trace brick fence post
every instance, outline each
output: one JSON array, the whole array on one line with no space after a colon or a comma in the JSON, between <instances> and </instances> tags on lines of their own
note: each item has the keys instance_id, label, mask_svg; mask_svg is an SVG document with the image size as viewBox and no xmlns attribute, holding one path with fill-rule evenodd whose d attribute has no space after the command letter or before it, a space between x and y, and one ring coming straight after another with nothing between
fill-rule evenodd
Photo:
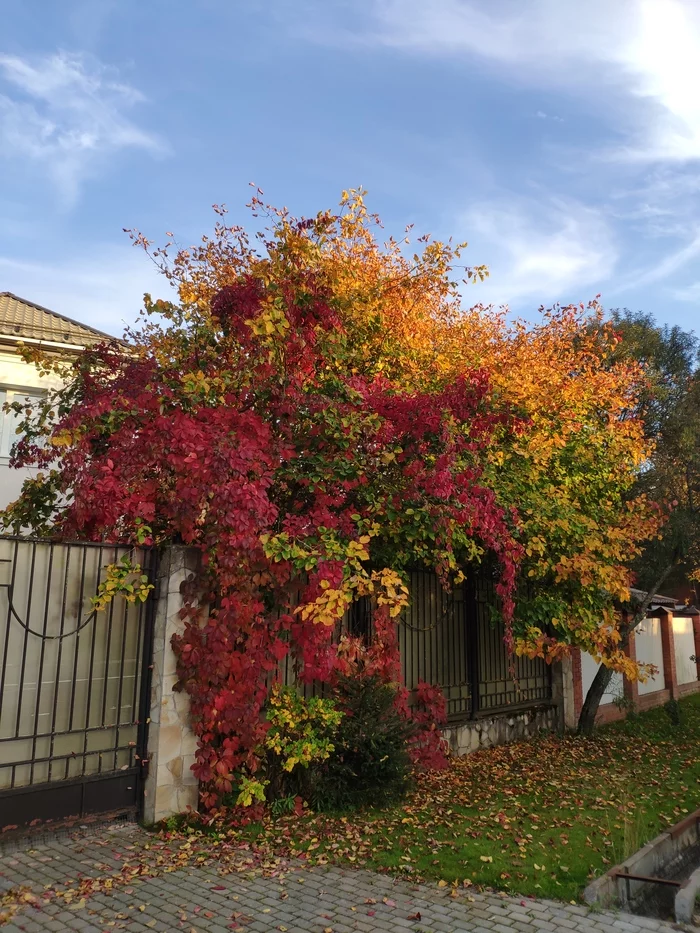
<instances>
[{"instance_id":1,"label":"brick fence post","mask_svg":"<svg viewBox=\"0 0 700 933\"><path fill-rule=\"evenodd\" d=\"M196 738L190 727L189 714L190 707L188 694L173 690L176 679L176 659L170 643L173 635L182 633L185 625L179 614L184 602L181 590L183 583L197 570L199 557L195 550L173 545L166 549L160 562L159 577L160 592L156 611L154 638L150 721L148 739L149 766L145 783L143 817L146 824L152 824L190 808L196 810L198 803L198 782L191 771L196 745Z\"/></svg>"},{"instance_id":2,"label":"brick fence post","mask_svg":"<svg viewBox=\"0 0 700 933\"><path fill-rule=\"evenodd\" d=\"M665 609L660 609L660 627L663 655L663 667L665 686L671 699L676 699L678 695L678 689L673 628L673 613Z\"/></svg>"},{"instance_id":3,"label":"brick fence post","mask_svg":"<svg viewBox=\"0 0 700 933\"><path fill-rule=\"evenodd\" d=\"M700 680L700 615L693 615L693 626L695 650L697 673L698 680Z\"/></svg>"}]
</instances>

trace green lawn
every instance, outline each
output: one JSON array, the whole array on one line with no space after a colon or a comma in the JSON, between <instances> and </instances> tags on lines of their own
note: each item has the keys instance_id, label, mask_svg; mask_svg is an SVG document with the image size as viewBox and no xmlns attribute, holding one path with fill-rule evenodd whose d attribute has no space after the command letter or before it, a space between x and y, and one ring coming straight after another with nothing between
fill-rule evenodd
<instances>
[{"instance_id":1,"label":"green lawn","mask_svg":"<svg viewBox=\"0 0 700 933\"><path fill-rule=\"evenodd\" d=\"M361 866L398 871L407 878L433 879L462 886L488 886L514 892L574 900L589 880L628 855L657 833L700 805L700 694L682 701L683 721L674 727L663 708L603 728L591 739L546 736L530 742L481 751L455 761L447 771L420 776L413 791L401 807L335 816L317 815L301 819L285 817L253 831L258 846L278 854L304 854L314 862L342 861Z\"/></svg>"}]
</instances>

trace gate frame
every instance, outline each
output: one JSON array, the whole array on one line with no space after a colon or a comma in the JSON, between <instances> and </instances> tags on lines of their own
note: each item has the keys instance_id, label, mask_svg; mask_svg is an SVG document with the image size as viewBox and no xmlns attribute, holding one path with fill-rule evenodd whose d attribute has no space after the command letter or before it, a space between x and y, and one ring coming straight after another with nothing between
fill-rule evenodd
<instances>
[{"instance_id":1,"label":"gate frame","mask_svg":"<svg viewBox=\"0 0 700 933\"><path fill-rule=\"evenodd\" d=\"M157 547L137 546L143 554L142 567L153 586L142 606L142 638L138 655L138 696L135 710L136 740L134 750L134 765L122 770L83 775L9 788L0 788L0 814L6 809L13 811L12 828L30 827L67 820L82 819L95 816L114 817L131 815L141 820L144 810L144 790L148 773L148 728L150 719L155 621L159 598L159 577L160 553ZM21 544L68 546L77 548L128 549L129 545L107 542L75 541L15 535L0 535L1 540L15 543L14 557L2 561L12 564L10 583L0 585L8 591L8 615L4 654L8 651L11 619L14 608L10 600ZM99 802L106 792L113 794L115 806L104 808ZM63 600L68 575L65 571ZM3 819L0 815L0 828L4 830ZM7 660L6 656L2 662L3 673ZM27 653L24 646L23 663ZM99 624L97 616L92 624ZM48 601L48 590L43 599Z\"/></svg>"}]
</instances>

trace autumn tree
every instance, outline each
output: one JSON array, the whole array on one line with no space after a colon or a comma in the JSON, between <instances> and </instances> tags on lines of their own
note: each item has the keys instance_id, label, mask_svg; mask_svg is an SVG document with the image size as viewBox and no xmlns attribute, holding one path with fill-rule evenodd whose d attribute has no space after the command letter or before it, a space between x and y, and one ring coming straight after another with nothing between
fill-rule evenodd
<instances>
[{"instance_id":1,"label":"autumn tree","mask_svg":"<svg viewBox=\"0 0 700 933\"><path fill-rule=\"evenodd\" d=\"M139 543L183 542L200 550L203 570L191 589L185 634L175 642L180 683L190 696L193 722L199 741L195 771L205 787L204 804L213 805L241 779L255 780L267 725L261 714L278 664L289 653L301 680L329 680L361 668L387 681L400 680L396 624L407 598L406 570L419 564L435 571L447 588L460 583L467 568L489 560L497 567L499 606L509 649L554 660L575 644L599 654L611 668L637 672L621 650L614 601L628 593L626 561L656 529L656 512L646 496L630 493L646 451L641 421L633 415L643 375L637 362L615 357L616 337L596 307L593 330L587 308L553 309L533 328L481 307L464 311L456 274L462 248L421 237L412 255L407 239L377 241L378 219L366 210L361 192L344 193L339 211L300 220L253 199L253 214L263 227L252 241L242 227L230 225L222 208L214 234L192 249L157 248L136 234L178 293L173 301L147 299L145 322L129 336L129 346L107 344L89 349L64 371L66 386L27 414L12 463L41 468L3 518L6 526L61 536ZM373 642L368 646L333 634L350 603L366 595L375 601ZM460 270L461 279L480 280L484 268ZM407 696L401 689L397 700L407 716ZM437 703L435 692L421 687L420 695Z\"/></svg>"},{"instance_id":2,"label":"autumn tree","mask_svg":"<svg viewBox=\"0 0 700 933\"><path fill-rule=\"evenodd\" d=\"M624 310L611 312L611 319L620 338L615 359L635 361L643 367L646 379L634 409L628 413L640 423L650 447L650 456L642 465L630 494L644 495L664 505L666 519L658 535L650 536L641 551L631 556L631 567L637 586L645 593L642 598L629 603L624 622L620 625L621 647L626 647L630 635L644 619L654 598L664 586L677 587L700 577L700 401L700 346L694 334L679 327L659 326L651 315ZM599 705L611 679L612 669L601 664L585 698L579 721L579 732L591 733Z\"/></svg>"}]
</instances>

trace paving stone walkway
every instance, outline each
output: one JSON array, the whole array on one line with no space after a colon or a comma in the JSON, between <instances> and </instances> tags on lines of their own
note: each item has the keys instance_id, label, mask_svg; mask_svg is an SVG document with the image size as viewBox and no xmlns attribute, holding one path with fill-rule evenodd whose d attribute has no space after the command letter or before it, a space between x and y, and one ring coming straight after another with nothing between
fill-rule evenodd
<instances>
[{"instance_id":1,"label":"paving stone walkway","mask_svg":"<svg viewBox=\"0 0 700 933\"><path fill-rule=\"evenodd\" d=\"M513 897L463 893L457 898L435 885L418 885L362 870L300 866L272 878L253 872L221 875L213 861L189 865L156 877L138 879L84 899L72 900L49 898L22 907L1 929L3 933L108 933L114 931L200 933L275 933L507 933L545 933L552 930L568 933L665 933L680 927L626 914L588 911L587 907ZM22 885L41 896L50 887L71 879L103 877L120 872L125 847L143 843L148 834L135 825L125 823L6 844L0 855L0 894Z\"/></svg>"}]
</instances>

